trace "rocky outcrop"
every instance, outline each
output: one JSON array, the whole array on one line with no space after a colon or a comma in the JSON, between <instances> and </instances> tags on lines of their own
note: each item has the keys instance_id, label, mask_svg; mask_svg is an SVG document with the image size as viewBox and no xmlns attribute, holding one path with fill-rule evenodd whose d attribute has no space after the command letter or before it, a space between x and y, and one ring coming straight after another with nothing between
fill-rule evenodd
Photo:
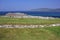
<instances>
[{"instance_id":1,"label":"rocky outcrop","mask_svg":"<svg viewBox=\"0 0 60 40\"><path fill-rule=\"evenodd\" d=\"M60 24L52 24L48 25L0 25L0 28L36 28L47 27L51 27L60 26Z\"/></svg>"},{"instance_id":2,"label":"rocky outcrop","mask_svg":"<svg viewBox=\"0 0 60 40\"><path fill-rule=\"evenodd\" d=\"M27 14L23 13L8 13L4 16L12 17L19 16L27 16Z\"/></svg>"},{"instance_id":3,"label":"rocky outcrop","mask_svg":"<svg viewBox=\"0 0 60 40\"><path fill-rule=\"evenodd\" d=\"M34 16L28 15L24 13L9 13L4 16L1 17L5 17L16 18L34 18L45 19L56 19L53 17L48 17L38 16Z\"/></svg>"}]
</instances>

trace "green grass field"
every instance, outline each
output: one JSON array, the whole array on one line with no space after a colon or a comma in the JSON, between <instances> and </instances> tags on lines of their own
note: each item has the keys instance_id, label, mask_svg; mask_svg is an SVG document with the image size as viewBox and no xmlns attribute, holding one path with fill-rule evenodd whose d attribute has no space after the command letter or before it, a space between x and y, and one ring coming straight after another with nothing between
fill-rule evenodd
<instances>
[{"instance_id":1,"label":"green grass field","mask_svg":"<svg viewBox=\"0 0 60 40\"><path fill-rule=\"evenodd\" d=\"M21 28L23 29L17 28L0 28L0 40L60 40L60 26L58 27L50 27L38 28Z\"/></svg>"},{"instance_id":2,"label":"green grass field","mask_svg":"<svg viewBox=\"0 0 60 40\"><path fill-rule=\"evenodd\" d=\"M26 25L31 24L51 24L56 23L60 23L60 19L43 19L31 18L10 18L4 17L0 17L0 24L28 24Z\"/></svg>"},{"instance_id":3,"label":"green grass field","mask_svg":"<svg viewBox=\"0 0 60 40\"><path fill-rule=\"evenodd\" d=\"M60 26L56 27L50 27L36 28L0 28L0 40L60 40ZM60 23L60 19L43 19L29 18L12 18L4 17L0 17L0 24L28 24L26 25L33 24L47 24Z\"/></svg>"}]
</instances>

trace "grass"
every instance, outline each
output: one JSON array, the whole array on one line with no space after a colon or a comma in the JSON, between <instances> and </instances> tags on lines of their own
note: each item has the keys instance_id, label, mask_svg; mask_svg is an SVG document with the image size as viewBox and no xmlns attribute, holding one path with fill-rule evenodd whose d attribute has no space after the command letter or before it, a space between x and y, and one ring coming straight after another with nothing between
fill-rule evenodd
<instances>
[{"instance_id":1,"label":"grass","mask_svg":"<svg viewBox=\"0 0 60 40\"><path fill-rule=\"evenodd\" d=\"M60 36L60 32L58 31L60 31L60 27L46 27L48 28L44 28L53 32L58 36Z\"/></svg>"},{"instance_id":2,"label":"grass","mask_svg":"<svg viewBox=\"0 0 60 40\"><path fill-rule=\"evenodd\" d=\"M0 28L0 40L60 40L60 26L58 27L51 27L39 28L21 28L23 29L15 28Z\"/></svg>"},{"instance_id":3,"label":"grass","mask_svg":"<svg viewBox=\"0 0 60 40\"><path fill-rule=\"evenodd\" d=\"M51 24L56 23L60 23L60 19L43 19L31 18L12 18L4 17L0 17L0 24L28 24L26 25L31 24Z\"/></svg>"},{"instance_id":4,"label":"grass","mask_svg":"<svg viewBox=\"0 0 60 40\"><path fill-rule=\"evenodd\" d=\"M56 27L51 27L37 28L0 28L0 40L60 40L60 26ZM60 19L43 19L29 18L12 18L4 17L0 17L0 24L28 24L26 25L31 24L47 24L60 23Z\"/></svg>"}]
</instances>

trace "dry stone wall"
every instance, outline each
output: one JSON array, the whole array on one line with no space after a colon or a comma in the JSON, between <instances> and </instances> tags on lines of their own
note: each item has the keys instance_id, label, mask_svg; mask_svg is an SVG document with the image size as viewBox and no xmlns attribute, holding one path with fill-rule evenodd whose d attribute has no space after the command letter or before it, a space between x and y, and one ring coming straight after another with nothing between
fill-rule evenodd
<instances>
[{"instance_id":1,"label":"dry stone wall","mask_svg":"<svg viewBox=\"0 0 60 40\"><path fill-rule=\"evenodd\" d=\"M48 25L0 25L0 28L36 28L47 27L51 27L60 26L60 24L52 24Z\"/></svg>"}]
</instances>

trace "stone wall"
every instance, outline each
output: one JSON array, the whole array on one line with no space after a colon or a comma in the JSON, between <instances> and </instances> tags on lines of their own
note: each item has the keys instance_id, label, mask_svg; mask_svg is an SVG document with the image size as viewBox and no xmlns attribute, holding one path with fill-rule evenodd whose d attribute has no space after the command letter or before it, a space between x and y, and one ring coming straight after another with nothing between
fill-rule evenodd
<instances>
[{"instance_id":1,"label":"stone wall","mask_svg":"<svg viewBox=\"0 0 60 40\"><path fill-rule=\"evenodd\" d=\"M38 28L45 27L49 27L60 26L60 24L52 24L48 25L0 25L0 28Z\"/></svg>"}]
</instances>

